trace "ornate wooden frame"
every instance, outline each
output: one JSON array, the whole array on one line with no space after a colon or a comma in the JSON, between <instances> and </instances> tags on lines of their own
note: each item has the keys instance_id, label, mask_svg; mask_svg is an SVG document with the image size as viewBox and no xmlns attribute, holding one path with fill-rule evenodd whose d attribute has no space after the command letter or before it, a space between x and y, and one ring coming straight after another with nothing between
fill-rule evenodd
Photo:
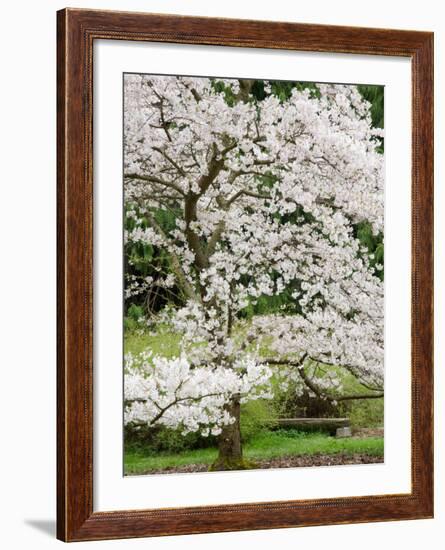
<instances>
[{"instance_id":1,"label":"ornate wooden frame","mask_svg":"<svg viewBox=\"0 0 445 550\"><path fill-rule=\"evenodd\" d=\"M86 540L291 527L298 526L426 518L433 516L433 178L433 33L425 32L316 25L70 9L65 9L57 13L58 149L58 422L58 442L57 537L65 541ZM412 62L412 416L412 492L401 494L181 508L108 512L93 512L93 314L93 239L92 92L93 42L97 39L168 42L188 44L199 44L409 57Z\"/></svg>"}]
</instances>

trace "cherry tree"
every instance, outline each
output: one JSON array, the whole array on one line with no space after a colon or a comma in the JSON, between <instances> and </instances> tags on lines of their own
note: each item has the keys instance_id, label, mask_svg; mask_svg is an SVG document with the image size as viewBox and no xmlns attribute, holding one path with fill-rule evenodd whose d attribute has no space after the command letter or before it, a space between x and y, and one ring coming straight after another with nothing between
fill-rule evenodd
<instances>
[{"instance_id":1,"label":"cherry tree","mask_svg":"<svg viewBox=\"0 0 445 550\"><path fill-rule=\"evenodd\" d=\"M174 291L177 305L159 313L181 337L181 356L171 360L148 353L126 357L125 394L127 423L158 424L219 436L219 454L214 469L244 468L240 438L240 404L253 399L273 397L273 388L293 382L299 392L305 390L332 401L383 396L383 294L382 269L356 237L356 225L367 222L375 235L383 232L383 157L377 150L383 132L372 127L369 105L354 86L320 84L311 89L294 87L285 99L273 93L273 83L265 81L261 100L254 93L255 81L139 75L126 75L124 87L124 187L127 215L133 218L133 229L125 234L126 243L146 243L168 258L168 269L157 268L147 277L127 276L126 296L148 291L154 287ZM244 311L262 297L279 296L286 292L291 301L279 311L245 320ZM358 379L367 392L356 396L343 393L340 371L346 370ZM167 213L174 224L163 222Z\"/></svg>"}]
</instances>

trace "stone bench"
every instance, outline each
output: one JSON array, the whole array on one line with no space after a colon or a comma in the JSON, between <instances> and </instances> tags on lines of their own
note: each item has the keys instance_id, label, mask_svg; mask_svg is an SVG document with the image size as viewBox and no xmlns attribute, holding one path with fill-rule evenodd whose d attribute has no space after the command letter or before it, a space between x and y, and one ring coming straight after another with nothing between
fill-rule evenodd
<instances>
[{"instance_id":1,"label":"stone bench","mask_svg":"<svg viewBox=\"0 0 445 550\"><path fill-rule=\"evenodd\" d=\"M347 437L351 436L350 422L348 418L282 418L277 420L277 427L289 428L293 428L305 431L323 431L328 432L332 435L336 435L338 437Z\"/></svg>"}]
</instances>

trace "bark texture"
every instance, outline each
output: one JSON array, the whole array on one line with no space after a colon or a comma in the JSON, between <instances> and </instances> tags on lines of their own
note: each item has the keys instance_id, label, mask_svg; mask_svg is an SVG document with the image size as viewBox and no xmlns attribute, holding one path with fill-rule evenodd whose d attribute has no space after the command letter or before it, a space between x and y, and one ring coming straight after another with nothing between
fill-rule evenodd
<instances>
[{"instance_id":1,"label":"bark texture","mask_svg":"<svg viewBox=\"0 0 445 550\"><path fill-rule=\"evenodd\" d=\"M218 439L218 457L211 467L211 471L219 471L240 470L253 468L256 465L252 462L243 458L240 425L240 397L235 395L225 407L231 416L235 418L235 422L229 425L224 427Z\"/></svg>"}]
</instances>

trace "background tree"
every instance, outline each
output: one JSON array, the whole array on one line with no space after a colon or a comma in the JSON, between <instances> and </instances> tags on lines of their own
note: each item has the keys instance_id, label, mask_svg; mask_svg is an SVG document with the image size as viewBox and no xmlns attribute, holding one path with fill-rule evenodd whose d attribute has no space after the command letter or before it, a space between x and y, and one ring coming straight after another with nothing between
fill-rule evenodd
<instances>
[{"instance_id":1,"label":"background tree","mask_svg":"<svg viewBox=\"0 0 445 550\"><path fill-rule=\"evenodd\" d=\"M354 86L308 84L136 75L125 75L125 200L127 220L126 248L144 254L152 272L135 275L127 268L126 297L156 294L155 307L182 337L182 357L169 360L148 354L126 358L126 423L162 424L219 436L219 454L215 469L236 469L248 466L243 462L240 435L240 402L272 396L274 385L286 385L291 378L297 387L332 401L382 396L383 379L383 266L371 250L383 242L383 182L382 131L373 127L369 104ZM368 389L366 395L343 395L338 369L346 369ZM264 315L247 314L265 298L276 305ZM369 247L360 240L360 232L370 239ZM130 251L129 264L135 264Z\"/></svg>"}]
</instances>

